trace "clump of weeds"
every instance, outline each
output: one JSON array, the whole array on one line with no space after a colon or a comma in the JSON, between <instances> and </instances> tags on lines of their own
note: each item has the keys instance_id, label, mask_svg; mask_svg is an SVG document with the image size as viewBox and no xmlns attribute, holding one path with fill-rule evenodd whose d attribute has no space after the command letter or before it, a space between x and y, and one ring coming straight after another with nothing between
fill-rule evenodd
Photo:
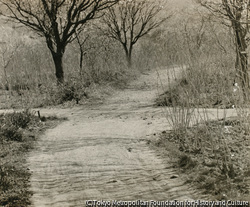
<instances>
[{"instance_id":1,"label":"clump of weeds","mask_svg":"<svg viewBox=\"0 0 250 207\"><path fill-rule=\"evenodd\" d=\"M10 113L2 114L0 116L0 206L17 207L15 206L22 207L30 205L30 198L32 193L29 189L29 179L31 175L28 167L27 169L26 162L27 154L33 147L38 135L42 133L46 128L53 126L61 120L54 117L52 119L41 116L32 111L27 109L27 110Z\"/></svg>"},{"instance_id":2,"label":"clump of weeds","mask_svg":"<svg viewBox=\"0 0 250 207\"><path fill-rule=\"evenodd\" d=\"M175 130L162 133L158 145L163 146L171 154L173 150L176 155L174 161L174 166L181 170L187 176L186 182L191 183L203 192L204 194L209 196L209 199L228 200L236 199L249 200L248 194L249 196L250 179L249 144L250 134L245 121L240 120L238 116L233 118L207 122L183 129Z\"/></svg>"}]
</instances>

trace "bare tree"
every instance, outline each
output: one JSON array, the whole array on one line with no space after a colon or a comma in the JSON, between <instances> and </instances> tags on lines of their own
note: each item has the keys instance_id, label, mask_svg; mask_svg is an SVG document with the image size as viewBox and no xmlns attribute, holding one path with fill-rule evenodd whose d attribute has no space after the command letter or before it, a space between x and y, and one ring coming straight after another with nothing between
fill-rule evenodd
<instances>
[{"instance_id":1,"label":"bare tree","mask_svg":"<svg viewBox=\"0 0 250 207\"><path fill-rule=\"evenodd\" d=\"M248 63L248 58L247 49L248 47L250 19L249 17L250 5L250 0L197 0L200 4L210 10L213 14L218 16L222 19L224 24L232 28L234 33L235 41L236 61L235 66L237 74L240 78L244 96L245 100L247 99L249 91L249 86Z\"/></svg>"},{"instance_id":2,"label":"bare tree","mask_svg":"<svg viewBox=\"0 0 250 207\"><path fill-rule=\"evenodd\" d=\"M120 43L124 49L128 65L130 68L132 64L132 55L133 47L139 39L147 34L152 30L158 27L166 18L162 18L156 19L157 16L162 9L162 5L153 1L143 0L121 0L117 5L113 7L108 9L108 11L104 17L103 22L106 28L101 28L101 32L108 37L112 38Z\"/></svg>"},{"instance_id":3,"label":"bare tree","mask_svg":"<svg viewBox=\"0 0 250 207\"><path fill-rule=\"evenodd\" d=\"M84 48L85 44L89 38L90 36L88 35L83 38L83 40L81 40L81 37L80 39L79 34L76 34L76 38L78 46L79 46L80 56L79 65L80 69L79 73L80 77L82 77L83 69L83 60L84 56L89 49L88 47L88 49Z\"/></svg>"},{"instance_id":4,"label":"bare tree","mask_svg":"<svg viewBox=\"0 0 250 207\"><path fill-rule=\"evenodd\" d=\"M9 49L6 45L8 44L5 42L0 42L1 48L1 52L2 66L4 75L5 83L3 85L6 90L10 90L11 88L11 86L9 82L8 74L7 69L9 65L16 53L21 44L22 43L19 43L15 45L12 46L12 49ZM3 45L5 46L2 46Z\"/></svg>"},{"instance_id":5,"label":"bare tree","mask_svg":"<svg viewBox=\"0 0 250 207\"><path fill-rule=\"evenodd\" d=\"M5 7L2 12L4 15L30 28L45 38L48 47L52 55L55 67L57 82L62 84L64 80L63 61L63 55L68 44L73 41L86 23L98 17L100 12L116 4L120 0L0 0L0 1Z\"/></svg>"}]
</instances>

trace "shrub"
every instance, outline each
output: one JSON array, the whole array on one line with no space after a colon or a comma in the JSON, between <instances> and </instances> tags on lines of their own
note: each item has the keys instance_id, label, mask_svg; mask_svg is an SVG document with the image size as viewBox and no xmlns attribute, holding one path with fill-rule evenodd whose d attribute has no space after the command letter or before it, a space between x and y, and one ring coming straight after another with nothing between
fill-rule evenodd
<instances>
[{"instance_id":1,"label":"shrub","mask_svg":"<svg viewBox=\"0 0 250 207\"><path fill-rule=\"evenodd\" d=\"M10 123L12 125L17 128L23 128L23 129L27 127L32 120L32 119L34 115L28 110L26 110L22 112L15 112L10 114L6 114L5 117L5 121L6 123Z\"/></svg>"},{"instance_id":2,"label":"shrub","mask_svg":"<svg viewBox=\"0 0 250 207\"><path fill-rule=\"evenodd\" d=\"M184 154L180 156L179 161L179 166L182 168L190 169L195 167L197 164L191 157L185 154Z\"/></svg>"},{"instance_id":3,"label":"shrub","mask_svg":"<svg viewBox=\"0 0 250 207\"><path fill-rule=\"evenodd\" d=\"M71 79L58 87L55 96L58 104L61 104L68 101L72 101L75 100L77 104L83 97L87 97L87 95L85 91L86 89L84 82L82 82L80 78L71 78Z\"/></svg>"},{"instance_id":4,"label":"shrub","mask_svg":"<svg viewBox=\"0 0 250 207\"><path fill-rule=\"evenodd\" d=\"M248 151L246 142L249 140L250 132L244 129L247 117L243 123L238 117L223 119L224 120L208 121L191 127L176 129L167 133L162 134L162 138L160 142L166 143L170 142L175 144L179 151L177 164L186 174L189 174L188 181L194 183L197 187L205 190L205 193L208 193L218 199L220 199L222 195L228 195L227 199L238 198L239 195L243 197L249 193L249 184L245 181L249 179L249 163L247 151ZM174 148L167 145L161 144L164 145L171 154ZM249 116L247 122L249 125Z\"/></svg>"},{"instance_id":5,"label":"shrub","mask_svg":"<svg viewBox=\"0 0 250 207\"><path fill-rule=\"evenodd\" d=\"M238 100L236 98L233 92L233 77L231 73L233 69L231 71L225 68L221 68L218 66L213 66L216 68L212 68L208 65L211 63L207 63L202 66L198 64L188 68L183 75L183 77L179 80L157 99L156 102L158 106L185 106L208 108L229 108L236 104ZM237 92L240 93L240 91Z\"/></svg>"},{"instance_id":6,"label":"shrub","mask_svg":"<svg viewBox=\"0 0 250 207\"><path fill-rule=\"evenodd\" d=\"M23 136L21 131L16 127L12 125L8 126L9 125L6 125L0 128L0 137L4 138L8 140L15 141L22 141Z\"/></svg>"},{"instance_id":7,"label":"shrub","mask_svg":"<svg viewBox=\"0 0 250 207\"><path fill-rule=\"evenodd\" d=\"M28 126L34 118L37 119L29 110L26 110L22 112L17 112L9 113L2 115L0 118L1 123L0 128L0 135L2 139L6 138L5 139L13 141L22 141L22 133L20 129L21 128L23 129L28 127Z\"/></svg>"}]
</instances>

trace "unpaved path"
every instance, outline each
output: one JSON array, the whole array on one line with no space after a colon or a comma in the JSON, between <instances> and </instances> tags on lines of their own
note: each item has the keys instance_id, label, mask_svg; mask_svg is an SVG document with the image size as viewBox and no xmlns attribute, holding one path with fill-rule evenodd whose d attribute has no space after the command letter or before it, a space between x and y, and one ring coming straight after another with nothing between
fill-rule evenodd
<instances>
[{"instance_id":1,"label":"unpaved path","mask_svg":"<svg viewBox=\"0 0 250 207\"><path fill-rule=\"evenodd\" d=\"M159 85L158 72L164 84L167 84L166 70L155 71L143 75L137 80L131 83L128 88L122 91L118 91L102 105L96 105L71 109L65 109L41 110L41 113L55 114L61 116L66 116L69 120L54 128L49 130L39 139L35 150L31 152L28 161L28 165L32 172L31 183L31 189L34 193L32 200L32 205L36 207L45 206L54 207L81 206L85 206L85 201L90 199L99 200L171 200L175 199L182 200L189 199L194 199L199 196L186 185L184 185L181 178L169 179L175 172L167 162L163 160L159 154L148 147L147 141L154 138L153 134L169 128L164 113L162 113L162 109L153 107L153 102L158 93ZM178 73L179 69L175 69L174 71Z\"/></svg>"}]
</instances>

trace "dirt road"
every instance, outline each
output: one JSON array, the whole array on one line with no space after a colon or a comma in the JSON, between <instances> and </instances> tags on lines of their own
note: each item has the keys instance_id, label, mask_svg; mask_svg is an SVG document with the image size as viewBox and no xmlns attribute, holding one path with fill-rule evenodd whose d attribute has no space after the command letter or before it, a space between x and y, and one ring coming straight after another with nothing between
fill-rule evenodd
<instances>
[{"instance_id":1,"label":"dirt road","mask_svg":"<svg viewBox=\"0 0 250 207\"><path fill-rule=\"evenodd\" d=\"M158 73L160 73L161 80L165 85L167 82L167 76L166 70L155 71L143 75L137 80L131 83L127 89L115 92L104 104L96 106L82 107L71 109L65 109L41 110L41 113L55 114L61 116L66 116L69 120L65 122L53 129L48 130L39 140L35 149L30 154L28 161L28 165L32 172L31 183L31 189L34 193L32 200L32 206L39 207L45 206L52 207L85 206L85 201L90 199L99 200L171 200L176 199L181 200L197 198L197 194L186 185L184 185L181 178L171 179L171 176L176 173L167 162L162 159L157 152L149 148L147 144L148 140L156 138L153 134L169 128L162 109L153 107L153 101L159 91L159 84ZM178 74L179 68L174 70Z\"/></svg>"}]
</instances>

